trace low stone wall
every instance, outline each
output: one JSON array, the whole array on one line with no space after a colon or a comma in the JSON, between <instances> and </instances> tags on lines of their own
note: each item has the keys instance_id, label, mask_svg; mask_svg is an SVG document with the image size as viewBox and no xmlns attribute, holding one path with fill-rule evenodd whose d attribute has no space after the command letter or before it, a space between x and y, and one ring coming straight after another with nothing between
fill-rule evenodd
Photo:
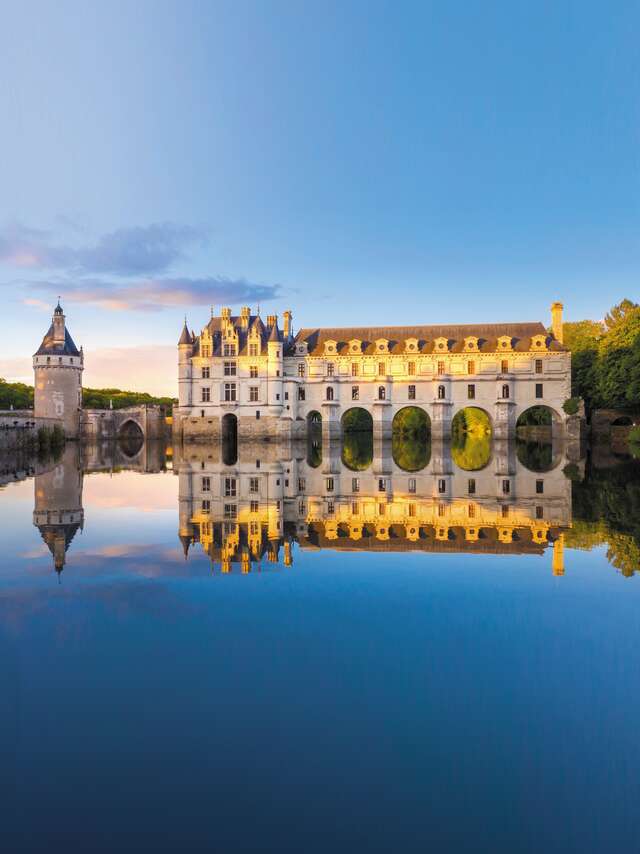
<instances>
[{"instance_id":1,"label":"low stone wall","mask_svg":"<svg viewBox=\"0 0 640 854\"><path fill-rule=\"evenodd\" d=\"M7 411L0 411L0 450L11 450L37 446L37 432L42 427L46 427L52 430L57 425L63 428L63 421L59 419L39 417L35 417L32 410L11 410Z\"/></svg>"}]
</instances>

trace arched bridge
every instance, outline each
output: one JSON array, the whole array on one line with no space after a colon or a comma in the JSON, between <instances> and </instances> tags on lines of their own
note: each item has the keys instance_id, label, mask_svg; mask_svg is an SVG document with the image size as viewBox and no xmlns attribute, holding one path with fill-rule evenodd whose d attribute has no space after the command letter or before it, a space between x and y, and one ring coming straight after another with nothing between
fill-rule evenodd
<instances>
[{"instance_id":1,"label":"arched bridge","mask_svg":"<svg viewBox=\"0 0 640 854\"><path fill-rule=\"evenodd\" d=\"M86 439L96 439L105 440L126 439L130 441L152 439L160 439L165 437L167 429L165 407L156 405L141 405L121 409L97 410L84 409L82 413L82 436Z\"/></svg>"}]
</instances>

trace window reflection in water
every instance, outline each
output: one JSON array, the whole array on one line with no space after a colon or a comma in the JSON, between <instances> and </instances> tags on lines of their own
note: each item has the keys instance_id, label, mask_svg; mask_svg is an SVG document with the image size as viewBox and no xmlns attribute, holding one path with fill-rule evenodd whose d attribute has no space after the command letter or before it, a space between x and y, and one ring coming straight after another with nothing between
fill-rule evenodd
<instances>
[{"instance_id":1,"label":"window reflection in water","mask_svg":"<svg viewBox=\"0 0 640 854\"><path fill-rule=\"evenodd\" d=\"M67 445L61 457L22 464L24 476L35 473L33 522L50 551L56 571L61 572L78 531L86 523L82 497L84 473L124 468L148 473L161 472L172 464L178 487L179 537L186 557L195 545L209 557L213 570L249 572L265 563L293 564L293 547L383 551L448 551L538 555L552 548L554 573L562 574L564 545L582 550L606 543L610 563L626 576L640 569L640 462L630 458L601 469L591 461L569 461L563 447L540 441L493 440L485 435L464 437L462 463L456 442L400 435L380 439L365 431L322 442L321 432L308 446L239 443L235 449L235 462L230 462L225 442L174 449L148 441L133 459L126 441L115 445ZM489 460L469 477L467 464L476 459ZM483 453L468 450L478 441Z\"/></svg>"}]
</instances>

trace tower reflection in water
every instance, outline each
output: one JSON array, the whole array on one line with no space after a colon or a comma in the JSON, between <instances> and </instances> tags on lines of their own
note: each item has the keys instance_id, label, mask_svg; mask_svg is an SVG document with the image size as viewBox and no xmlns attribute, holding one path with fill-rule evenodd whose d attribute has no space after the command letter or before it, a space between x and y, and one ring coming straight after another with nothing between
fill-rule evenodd
<instances>
[{"instance_id":1,"label":"tower reflection in water","mask_svg":"<svg viewBox=\"0 0 640 854\"><path fill-rule=\"evenodd\" d=\"M456 464L456 449L447 441L371 437L353 434L331 439L316 437L312 444L242 443L230 450L224 443L190 445L176 450L172 468L178 479L179 536L186 559L195 544L209 557L213 571L249 573L267 563L293 564L293 543L304 549L380 551L464 552L498 554L541 554L553 548L553 574L562 575L564 534L571 526L571 481L562 473L566 461L562 449L507 441L492 441L488 455L484 447L475 455L483 464L477 471ZM143 472L164 472L173 450L157 443L145 443L138 448L128 443L116 445L67 445L60 460L36 467L33 521L52 554L55 571L62 572L68 548L85 521L82 499L83 473L128 469ZM464 460L474 459L473 449L468 448Z\"/></svg>"},{"instance_id":2,"label":"tower reflection in water","mask_svg":"<svg viewBox=\"0 0 640 854\"><path fill-rule=\"evenodd\" d=\"M332 439L316 437L305 446L266 444L239 444L234 463L225 465L226 453L219 445L191 445L175 451L174 470L179 479L179 535L186 559L195 543L209 556L213 571L247 573L266 562L292 564L292 546L295 542L300 548L375 551L471 552L501 554L541 554L553 548L553 574L563 575L563 534L571 527L571 483L563 473L563 449L548 447L550 464L541 469L532 451L513 440L494 441L476 455L483 466L477 470L457 466L450 442L427 438L422 445L409 438L404 444L399 438L379 439L357 433ZM466 460L474 458L473 449L467 448Z\"/></svg>"}]
</instances>

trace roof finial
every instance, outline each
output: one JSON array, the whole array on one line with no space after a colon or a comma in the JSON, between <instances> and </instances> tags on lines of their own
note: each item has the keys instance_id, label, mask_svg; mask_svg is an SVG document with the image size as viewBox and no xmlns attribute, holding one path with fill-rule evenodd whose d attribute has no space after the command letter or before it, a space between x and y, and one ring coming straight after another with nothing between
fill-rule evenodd
<instances>
[{"instance_id":1,"label":"roof finial","mask_svg":"<svg viewBox=\"0 0 640 854\"><path fill-rule=\"evenodd\" d=\"M258 302L257 307L257 315L259 318L260 314L260 305Z\"/></svg>"}]
</instances>

